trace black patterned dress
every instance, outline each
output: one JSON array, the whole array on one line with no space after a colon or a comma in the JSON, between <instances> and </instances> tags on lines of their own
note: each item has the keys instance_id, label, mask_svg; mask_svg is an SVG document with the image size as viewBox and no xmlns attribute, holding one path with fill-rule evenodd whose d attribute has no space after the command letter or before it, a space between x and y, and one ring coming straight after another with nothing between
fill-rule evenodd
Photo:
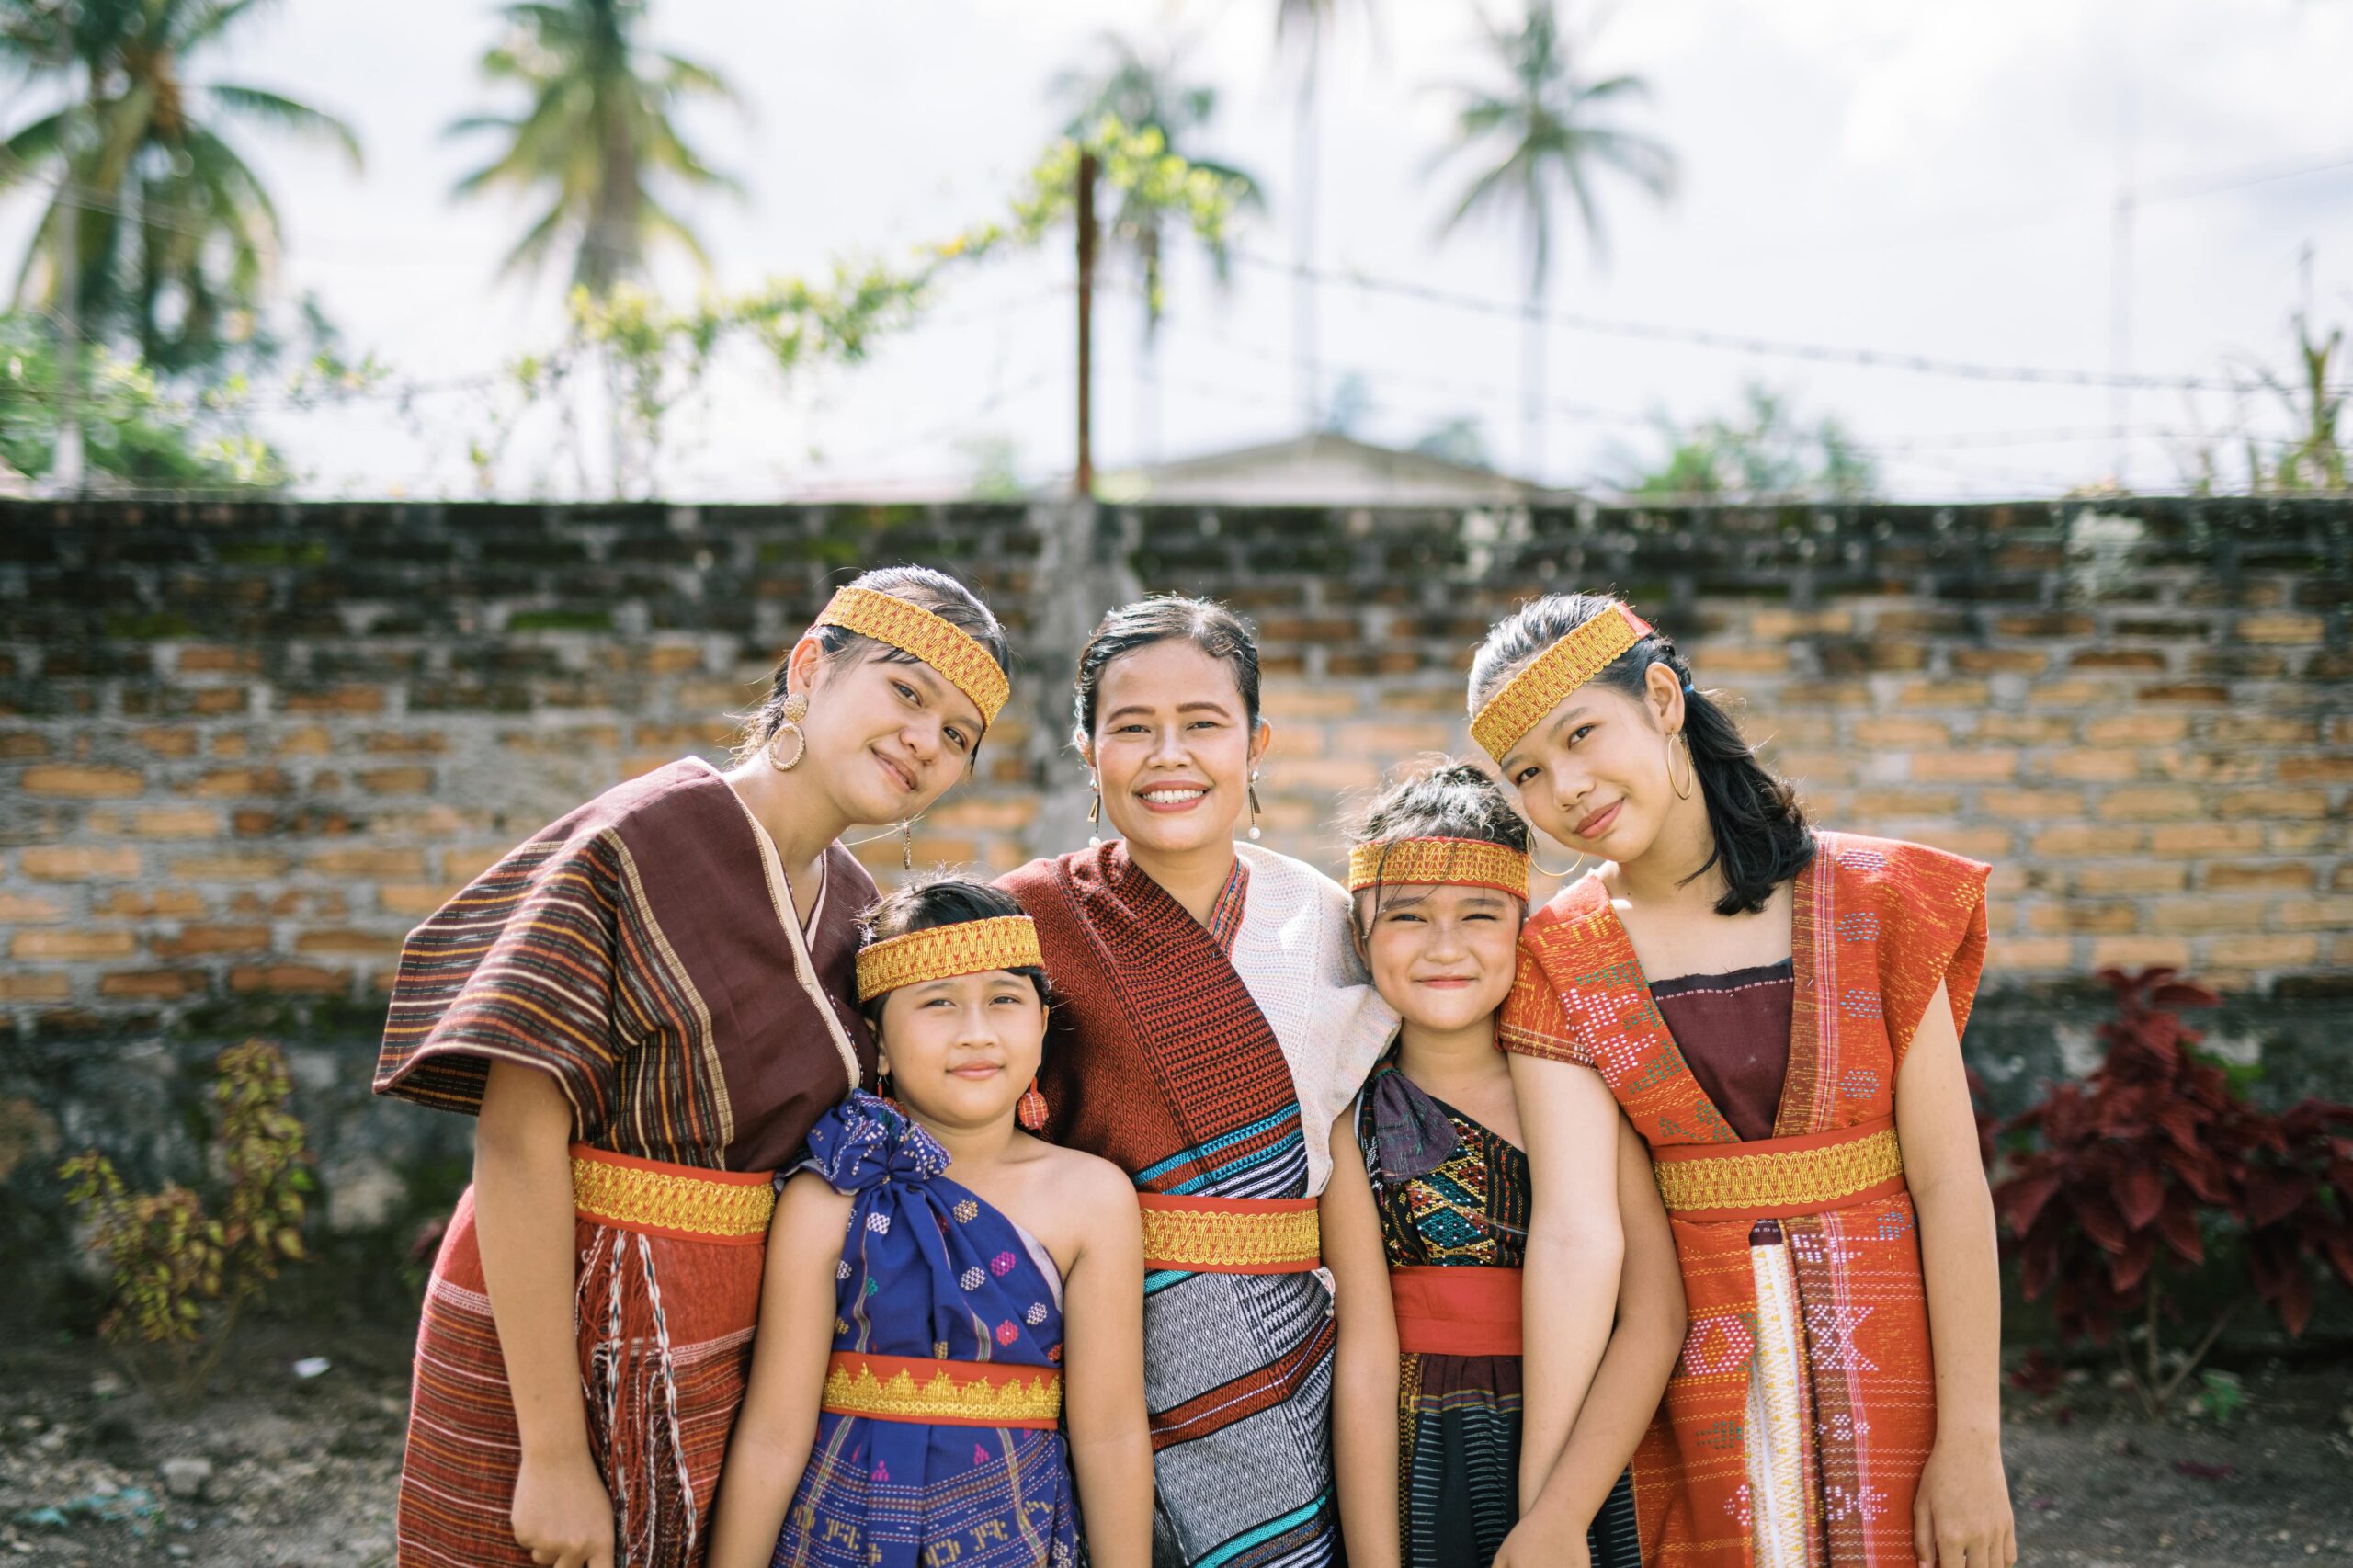
<instances>
[{"instance_id":1,"label":"black patterned dress","mask_svg":"<svg viewBox=\"0 0 2353 1568\"><path fill-rule=\"evenodd\" d=\"M1358 1142L1373 1188L1387 1262L1391 1269L1440 1267L1519 1269L1523 1266L1531 1199L1525 1153L1477 1121L1427 1095L1398 1068L1393 1049L1370 1077L1356 1108ZM1404 1560L1409 1568L1486 1568L1518 1517L1518 1477L1522 1420L1522 1362L1518 1355L1446 1355L1405 1351L1400 1355L1400 1506ZM1631 1476L1622 1474L1588 1534L1593 1568L1640 1568Z\"/></svg>"}]
</instances>

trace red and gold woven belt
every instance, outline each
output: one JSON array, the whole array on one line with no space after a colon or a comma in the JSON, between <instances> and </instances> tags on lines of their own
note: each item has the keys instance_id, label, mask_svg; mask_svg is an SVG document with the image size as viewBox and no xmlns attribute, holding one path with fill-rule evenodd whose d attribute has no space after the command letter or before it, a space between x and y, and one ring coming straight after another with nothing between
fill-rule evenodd
<instances>
[{"instance_id":1,"label":"red and gold woven belt","mask_svg":"<svg viewBox=\"0 0 2353 1568\"><path fill-rule=\"evenodd\" d=\"M1518 1356L1522 1354L1522 1271L1515 1268L1460 1266L1392 1267L1390 1280L1400 1349L1405 1352L1465 1356Z\"/></svg>"},{"instance_id":2,"label":"red and gold woven belt","mask_svg":"<svg viewBox=\"0 0 2353 1568\"><path fill-rule=\"evenodd\" d=\"M1053 1429L1059 1424L1063 1404L1062 1375L1058 1368L901 1357L837 1350L831 1356L824 1388L823 1409L836 1414L909 1423L996 1428Z\"/></svg>"},{"instance_id":3,"label":"red and gold woven belt","mask_svg":"<svg viewBox=\"0 0 2353 1568\"><path fill-rule=\"evenodd\" d=\"M1666 1209L1677 1217L1699 1220L1785 1218L1829 1211L1891 1196L1904 1190L1904 1163L1893 1117L1824 1133L1726 1144L1697 1144L1659 1147L1652 1151L1654 1175Z\"/></svg>"},{"instance_id":4,"label":"red and gold woven belt","mask_svg":"<svg viewBox=\"0 0 2353 1568\"><path fill-rule=\"evenodd\" d=\"M1150 1270L1249 1274L1310 1272L1321 1266L1320 1227L1316 1199L1234 1199L1140 1193L1145 1267Z\"/></svg>"},{"instance_id":5,"label":"red and gold woven belt","mask_svg":"<svg viewBox=\"0 0 2353 1568\"><path fill-rule=\"evenodd\" d=\"M774 1207L773 1173L716 1171L657 1162L574 1144L570 1149L576 1214L599 1223L675 1238L723 1244L759 1244L764 1243Z\"/></svg>"}]
</instances>

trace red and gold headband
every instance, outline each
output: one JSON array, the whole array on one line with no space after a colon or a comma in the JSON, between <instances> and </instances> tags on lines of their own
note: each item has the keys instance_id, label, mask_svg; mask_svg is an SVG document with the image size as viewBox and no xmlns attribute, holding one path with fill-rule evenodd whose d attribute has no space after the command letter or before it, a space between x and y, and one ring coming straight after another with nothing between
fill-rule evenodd
<instances>
[{"instance_id":1,"label":"red and gold headband","mask_svg":"<svg viewBox=\"0 0 2353 1568\"><path fill-rule=\"evenodd\" d=\"M847 586L836 591L814 625L831 625L891 645L922 661L972 699L981 711L983 723L993 722L1009 697L1009 680L989 651L966 632L938 615L901 598L873 590Z\"/></svg>"},{"instance_id":2,"label":"red and gold headband","mask_svg":"<svg viewBox=\"0 0 2353 1568\"><path fill-rule=\"evenodd\" d=\"M1348 887L1350 893L1383 885L1450 884L1489 888L1526 901L1529 893L1529 856L1488 841L1442 837L1419 837L1358 845L1350 852Z\"/></svg>"},{"instance_id":3,"label":"red and gold headband","mask_svg":"<svg viewBox=\"0 0 2353 1568\"><path fill-rule=\"evenodd\" d=\"M865 946L856 956L856 972L860 1004L909 985L971 974L1043 965L1042 956L1034 923L1028 915L1011 915L945 925L889 938Z\"/></svg>"},{"instance_id":4,"label":"red and gold headband","mask_svg":"<svg viewBox=\"0 0 2353 1568\"><path fill-rule=\"evenodd\" d=\"M1613 604L1608 611L1595 616L1565 634L1506 682L1473 716L1470 728L1474 740L1499 763L1556 705L1652 632L1652 627L1621 604Z\"/></svg>"}]
</instances>

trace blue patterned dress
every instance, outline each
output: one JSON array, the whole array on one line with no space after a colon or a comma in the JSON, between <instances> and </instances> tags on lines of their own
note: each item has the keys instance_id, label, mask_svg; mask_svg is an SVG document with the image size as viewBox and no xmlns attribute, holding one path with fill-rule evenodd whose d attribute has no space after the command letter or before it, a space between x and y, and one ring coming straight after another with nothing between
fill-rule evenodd
<instances>
[{"instance_id":1,"label":"blue patterned dress","mask_svg":"<svg viewBox=\"0 0 2353 1568\"><path fill-rule=\"evenodd\" d=\"M858 1091L815 1123L805 1165L854 1200L836 1279L835 1351L1059 1369L1063 1350L1060 1278L1043 1247L999 1211L944 1176L949 1156L930 1135L879 1097ZM1060 1430L926 1424L826 1411L776 1548L774 1568L924 1568L950 1562L960 1568L1062 1568L1078 1562L1078 1515L1065 1441Z\"/></svg>"}]
</instances>

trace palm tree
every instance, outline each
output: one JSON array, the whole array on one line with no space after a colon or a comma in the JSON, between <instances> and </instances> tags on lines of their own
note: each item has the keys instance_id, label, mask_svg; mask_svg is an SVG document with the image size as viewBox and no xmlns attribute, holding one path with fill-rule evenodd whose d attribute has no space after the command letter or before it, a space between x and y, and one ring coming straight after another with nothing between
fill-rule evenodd
<instances>
[{"instance_id":1,"label":"palm tree","mask_svg":"<svg viewBox=\"0 0 2353 1568\"><path fill-rule=\"evenodd\" d=\"M19 125L0 142L0 192L44 177L51 192L17 278L16 299L72 321L85 338L134 343L148 364L166 371L201 365L251 335L282 243L278 210L267 189L224 132L238 121L327 142L359 165L358 140L344 121L282 95L254 86L190 80L188 67L260 8L258 0L0 0L0 62L31 81L57 83L66 102Z\"/></svg>"},{"instance_id":2,"label":"palm tree","mask_svg":"<svg viewBox=\"0 0 2353 1568\"><path fill-rule=\"evenodd\" d=\"M1108 29L1097 37L1096 58L1088 67L1062 71L1051 81L1049 91L1073 108L1064 133L1082 139L1108 116L1132 131L1158 131L1167 152L1230 183L1237 207L1262 208L1264 193L1254 176L1239 167L1198 155L1189 142L1214 119L1218 98L1215 87L1182 81L1182 46L1170 40L1151 48ZM1165 205L1152 202L1139 190L1127 191L1105 229L1106 239L1134 256L1143 283L1143 335L1138 369L1144 394L1139 400L1142 449L1147 459L1156 456L1158 413L1157 368L1158 330L1164 312L1164 230L1170 214ZM1212 254L1221 284L1228 278L1225 253L1221 248Z\"/></svg>"},{"instance_id":3,"label":"palm tree","mask_svg":"<svg viewBox=\"0 0 2353 1568\"><path fill-rule=\"evenodd\" d=\"M693 232L650 188L660 178L682 187L741 190L736 182L709 166L672 124L672 110L693 97L739 104L733 88L710 67L642 45L634 35L646 11L645 0L554 0L502 6L508 35L481 58L480 72L492 83L522 86L529 102L521 114L467 116L449 128L453 135L496 130L508 139L501 154L458 183L453 194L465 199L505 189L547 200L547 207L507 256L501 271L539 267L560 245L574 247L572 281L597 295L644 274L647 253L656 240L676 243L707 270L709 261Z\"/></svg>"},{"instance_id":4,"label":"palm tree","mask_svg":"<svg viewBox=\"0 0 2353 1568\"><path fill-rule=\"evenodd\" d=\"M1296 49L1301 80L1294 106L1294 173L1297 206L1294 214L1294 358L1298 368L1302 420L1309 430L1322 424L1316 279L1311 275L1315 263L1315 237L1320 193L1319 121L1318 100L1321 74L1344 10L1358 10L1369 24L1375 17L1375 0L1276 0L1277 47Z\"/></svg>"},{"instance_id":5,"label":"palm tree","mask_svg":"<svg viewBox=\"0 0 2353 1568\"><path fill-rule=\"evenodd\" d=\"M1459 85L1455 145L1434 161L1433 169L1464 153L1482 155L1484 166L1465 189L1440 230L1448 234L1473 212L1493 211L1523 223L1528 242L1523 375L1527 477L1540 478L1543 462L1544 310L1552 257L1553 200L1563 189L1574 199L1582 228L1597 259L1606 259L1606 234L1593 183L1597 168L1611 168L1662 201L1673 191L1678 165L1671 149L1649 136L1604 122L1599 117L1622 103L1649 97L1648 83L1632 74L1589 81L1576 68L1572 42L1563 34L1552 0L1531 0L1517 29L1486 28L1506 78L1500 85Z\"/></svg>"}]
</instances>

